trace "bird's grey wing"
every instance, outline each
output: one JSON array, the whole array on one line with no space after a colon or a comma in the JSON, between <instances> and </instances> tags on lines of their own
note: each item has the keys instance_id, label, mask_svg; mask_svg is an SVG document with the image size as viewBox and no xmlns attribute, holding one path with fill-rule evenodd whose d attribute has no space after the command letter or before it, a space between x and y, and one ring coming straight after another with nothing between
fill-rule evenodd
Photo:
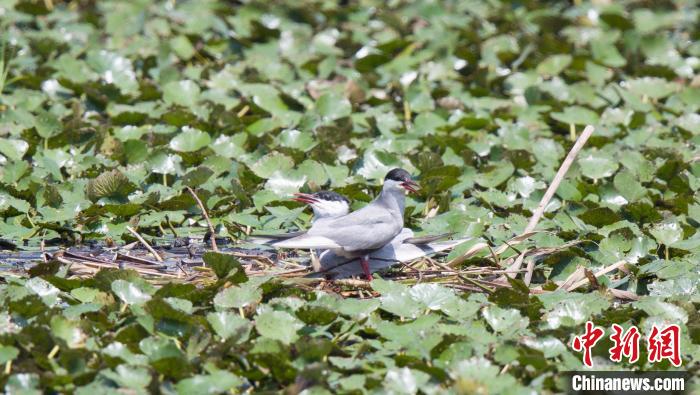
<instances>
[{"instance_id":1,"label":"bird's grey wing","mask_svg":"<svg viewBox=\"0 0 700 395\"><path fill-rule=\"evenodd\" d=\"M289 239L300 236L306 233L306 231L296 231L294 232L285 233L279 234L267 234L263 233L255 234L251 235L246 241L257 244L270 244L279 241Z\"/></svg>"},{"instance_id":2,"label":"bird's grey wing","mask_svg":"<svg viewBox=\"0 0 700 395\"><path fill-rule=\"evenodd\" d=\"M395 221L396 219L387 208L375 202L373 202L360 209L343 216L328 218L318 225L319 226L337 227L342 226L365 225L370 222L384 222ZM315 222L313 228L317 226Z\"/></svg>"},{"instance_id":3,"label":"bird's grey wing","mask_svg":"<svg viewBox=\"0 0 700 395\"><path fill-rule=\"evenodd\" d=\"M415 244L405 243L395 248L394 252L396 260L400 262L409 262L420 257L430 255L451 249L472 239L473 238L462 238L453 240L433 242L422 244Z\"/></svg>"},{"instance_id":4,"label":"bird's grey wing","mask_svg":"<svg viewBox=\"0 0 700 395\"><path fill-rule=\"evenodd\" d=\"M448 232L450 233L445 233L437 235L430 235L415 237L411 237L404 240L404 243L415 244L425 244L434 242L443 239L453 236L454 232Z\"/></svg>"},{"instance_id":5,"label":"bird's grey wing","mask_svg":"<svg viewBox=\"0 0 700 395\"><path fill-rule=\"evenodd\" d=\"M402 224L398 221L386 210L368 210L362 215L351 215L360 212L359 210L352 214L334 219L326 222L318 226L314 225L308 232L309 235L320 236L325 237L332 240L342 247L343 250L348 251L370 250L382 247L390 242L395 236L401 232Z\"/></svg>"}]
</instances>

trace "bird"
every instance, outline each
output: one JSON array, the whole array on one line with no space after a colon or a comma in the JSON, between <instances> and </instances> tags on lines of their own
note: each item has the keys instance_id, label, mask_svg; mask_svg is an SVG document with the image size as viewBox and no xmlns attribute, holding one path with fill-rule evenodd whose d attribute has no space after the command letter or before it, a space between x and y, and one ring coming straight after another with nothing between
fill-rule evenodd
<instances>
[{"instance_id":1,"label":"bird","mask_svg":"<svg viewBox=\"0 0 700 395\"><path fill-rule=\"evenodd\" d=\"M338 193L332 191L322 190L312 194L302 193L295 193L293 200L307 204L312 208L314 215L312 219L312 224L318 221L342 216L348 214L350 210L349 200L344 196Z\"/></svg>"},{"instance_id":2,"label":"bird","mask_svg":"<svg viewBox=\"0 0 700 395\"><path fill-rule=\"evenodd\" d=\"M344 196L338 193L331 191L322 190L314 193L294 193L292 200L304 203L308 205L312 208L314 214L311 221L312 224L331 218L339 217L348 214L350 210L349 200ZM255 244L268 245L278 241L303 235L306 231L297 231L293 232L274 234L256 234L247 240Z\"/></svg>"},{"instance_id":3,"label":"bird","mask_svg":"<svg viewBox=\"0 0 700 395\"><path fill-rule=\"evenodd\" d=\"M453 233L445 233L434 235L415 236L411 229L404 227L400 233L388 244L381 248L371 252L369 257L372 271L391 266L397 262L408 262L424 256L449 249L470 239L459 239L448 241L440 241L453 235ZM345 215L350 211L349 199L341 194L333 191L322 190L314 193L294 193L292 200L307 204L313 211L312 223L321 220L338 217ZM337 255L329 250L316 251L318 258L314 267L315 272L308 275L313 277L320 275L337 278L350 276L359 273L354 264L357 258L347 258ZM278 241L302 235L305 231L265 235L255 235L248 240L257 244L268 245Z\"/></svg>"},{"instance_id":4,"label":"bird","mask_svg":"<svg viewBox=\"0 0 700 395\"><path fill-rule=\"evenodd\" d=\"M387 245L370 253L369 258L372 271L391 266L397 262L408 262L424 256L449 249L470 239L459 239L448 241L439 241L453 235L453 232L433 235L414 236L413 230L405 227ZM332 191L320 191L312 194L295 194L294 200L308 204L314 211L312 222L345 215L349 210L349 200L344 196ZM336 278L350 276L358 272L354 263L358 258L347 258L337 255L331 250L316 251L319 258L314 266L315 273L308 274L312 277L319 275ZM286 233L277 240L291 237L286 235L299 236L300 232Z\"/></svg>"},{"instance_id":5,"label":"bird","mask_svg":"<svg viewBox=\"0 0 700 395\"><path fill-rule=\"evenodd\" d=\"M318 220L323 220L342 216L348 214L350 210L349 199L343 195L333 191L322 190L311 194L305 193L295 193L293 200L307 204L312 208L314 215L312 219L312 223ZM412 229L407 228L403 228L401 232L396 236L392 242L400 240L402 243L417 244L426 244L449 237L453 233L445 233L437 235L430 235L414 237ZM276 237L279 239L285 239L298 236L305 232L290 232L277 235L270 235L270 237Z\"/></svg>"},{"instance_id":6,"label":"bird","mask_svg":"<svg viewBox=\"0 0 700 395\"><path fill-rule=\"evenodd\" d=\"M405 191L416 193L419 187L417 183L413 181L409 172L400 168L394 168L386 174L381 192L377 198L361 209L342 216L315 221L311 227L304 234L274 243L273 246L280 248L327 249L338 255L348 258L359 258L363 273L368 280L372 279L369 267L369 257L371 252L380 249L388 244L398 235L402 232L404 223Z\"/></svg>"}]
</instances>

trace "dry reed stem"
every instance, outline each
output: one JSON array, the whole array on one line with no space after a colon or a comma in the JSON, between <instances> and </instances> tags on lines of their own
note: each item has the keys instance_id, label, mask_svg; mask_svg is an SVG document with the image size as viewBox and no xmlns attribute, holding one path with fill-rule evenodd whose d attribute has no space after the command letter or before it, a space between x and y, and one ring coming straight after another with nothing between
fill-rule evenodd
<instances>
[{"instance_id":1,"label":"dry reed stem","mask_svg":"<svg viewBox=\"0 0 700 395\"><path fill-rule=\"evenodd\" d=\"M216 233L207 211L203 203L192 188L188 186L187 189L196 201L199 206L208 225L211 236L211 241L212 249L216 252L220 252L216 243Z\"/></svg>"},{"instance_id":2,"label":"dry reed stem","mask_svg":"<svg viewBox=\"0 0 700 395\"><path fill-rule=\"evenodd\" d=\"M158 262L163 262L163 260L160 256L146 241L141 235L132 228L130 226L126 226L126 229L135 236L148 251L155 257Z\"/></svg>"}]
</instances>

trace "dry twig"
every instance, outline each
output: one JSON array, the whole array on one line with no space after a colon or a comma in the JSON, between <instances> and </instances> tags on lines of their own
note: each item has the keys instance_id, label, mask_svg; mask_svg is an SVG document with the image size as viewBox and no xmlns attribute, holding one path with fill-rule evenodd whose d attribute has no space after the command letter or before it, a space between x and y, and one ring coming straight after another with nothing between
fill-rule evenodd
<instances>
[{"instance_id":1,"label":"dry twig","mask_svg":"<svg viewBox=\"0 0 700 395\"><path fill-rule=\"evenodd\" d=\"M203 203L192 188L188 186L187 189L196 201L202 211L204 217L208 225L211 236L211 242L212 248L215 252L219 251L218 247L216 243L216 235L214 227L210 219L207 211Z\"/></svg>"},{"instance_id":2,"label":"dry twig","mask_svg":"<svg viewBox=\"0 0 700 395\"><path fill-rule=\"evenodd\" d=\"M628 261L623 260L617 262L602 269L594 273L594 279L602 276L615 270L621 269ZM577 281L567 288L568 291L572 291L584 285L589 282L589 278L584 278L584 279Z\"/></svg>"},{"instance_id":3,"label":"dry twig","mask_svg":"<svg viewBox=\"0 0 700 395\"><path fill-rule=\"evenodd\" d=\"M527 233L533 231L544 213L545 208L553 197L577 155L590 137L595 129L592 125L587 125L569 152L537 207L523 233Z\"/></svg>"},{"instance_id":4,"label":"dry twig","mask_svg":"<svg viewBox=\"0 0 700 395\"><path fill-rule=\"evenodd\" d=\"M141 243L155 258L158 262L163 262L163 260L160 256L146 241L141 235L129 226L126 226L126 229L136 237Z\"/></svg>"},{"instance_id":5,"label":"dry twig","mask_svg":"<svg viewBox=\"0 0 700 395\"><path fill-rule=\"evenodd\" d=\"M488 293L492 293L494 290L488 287L481 284L477 281L468 277L464 276L447 266L443 264L436 261L433 261L434 264L445 270L450 271L454 273L462 280Z\"/></svg>"},{"instance_id":6,"label":"dry twig","mask_svg":"<svg viewBox=\"0 0 700 395\"><path fill-rule=\"evenodd\" d=\"M546 208L555 194L562 180L563 180L576 157L595 129L592 125L587 125L567 155L538 205L521 235L513 239L508 243L500 247L497 251L498 255L513 245L518 244L528 238L529 234L533 233ZM529 262L528 271L525 277L529 279L532 277L532 272L534 269L534 262Z\"/></svg>"}]
</instances>

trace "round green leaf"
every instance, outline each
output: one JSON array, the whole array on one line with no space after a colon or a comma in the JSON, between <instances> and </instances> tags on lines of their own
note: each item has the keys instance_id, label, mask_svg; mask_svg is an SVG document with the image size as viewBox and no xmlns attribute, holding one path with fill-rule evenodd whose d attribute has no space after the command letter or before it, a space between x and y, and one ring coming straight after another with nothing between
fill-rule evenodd
<instances>
[{"instance_id":1,"label":"round green leaf","mask_svg":"<svg viewBox=\"0 0 700 395\"><path fill-rule=\"evenodd\" d=\"M613 175L619 166L617 162L600 152L593 152L579 159L579 166L580 164L582 174L587 177L593 179L601 179Z\"/></svg>"},{"instance_id":2,"label":"round green leaf","mask_svg":"<svg viewBox=\"0 0 700 395\"><path fill-rule=\"evenodd\" d=\"M35 118L34 123L37 132L41 137L46 138L50 138L59 134L60 134L63 129L63 127L60 121L56 116L49 112L44 110L38 110Z\"/></svg>"},{"instance_id":3,"label":"round green leaf","mask_svg":"<svg viewBox=\"0 0 700 395\"><path fill-rule=\"evenodd\" d=\"M267 179L273 174L278 171L285 171L291 169L294 165L293 159L285 155L278 152L273 152L262 157L251 166L251 169L256 176Z\"/></svg>"},{"instance_id":4,"label":"round green leaf","mask_svg":"<svg viewBox=\"0 0 700 395\"><path fill-rule=\"evenodd\" d=\"M551 117L556 120L567 124L584 125L595 124L598 122L599 118L598 114L593 111L581 106L570 106L572 107L567 107L561 112L556 112L551 114Z\"/></svg>"},{"instance_id":5,"label":"round green leaf","mask_svg":"<svg viewBox=\"0 0 700 395\"><path fill-rule=\"evenodd\" d=\"M195 106L199 100L201 90L195 82L191 80L182 80L180 81L173 81L168 83L163 86L163 98L167 103L171 104L182 105L180 106L191 108Z\"/></svg>"},{"instance_id":6,"label":"round green leaf","mask_svg":"<svg viewBox=\"0 0 700 395\"><path fill-rule=\"evenodd\" d=\"M664 245L669 246L681 240L683 236L683 230L679 223L675 222L665 222L654 225L650 232L657 242Z\"/></svg>"},{"instance_id":7,"label":"round green leaf","mask_svg":"<svg viewBox=\"0 0 700 395\"><path fill-rule=\"evenodd\" d=\"M119 279L113 282L111 286L112 291L125 303L137 305L142 304L150 300L151 296L140 287L133 283Z\"/></svg>"},{"instance_id":8,"label":"round green leaf","mask_svg":"<svg viewBox=\"0 0 700 395\"><path fill-rule=\"evenodd\" d=\"M12 160L20 161L27 151L28 151L29 145L26 141L18 139L14 139L0 138L0 153Z\"/></svg>"},{"instance_id":9,"label":"round green leaf","mask_svg":"<svg viewBox=\"0 0 700 395\"><path fill-rule=\"evenodd\" d=\"M507 181L515 171L515 168L510 161L503 161L490 167L479 173L476 177L475 182L481 186L488 188L495 188Z\"/></svg>"},{"instance_id":10,"label":"round green leaf","mask_svg":"<svg viewBox=\"0 0 700 395\"><path fill-rule=\"evenodd\" d=\"M261 313L256 317L255 324L256 329L259 334L264 337L280 341L285 344L290 344L299 338L297 331L304 326L298 319L286 312L282 311L276 311L267 309Z\"/></svg>"},{"instance_id":11,"label":"round green leaf","mask_svg":"<svg viewBox=\"0 0 700 395\"><path fill-rule=\"evenodd\" d=\"M239 286L234 286L226 288L217 294L214 299L214 305L218 308L222 309L233 308L239 308L248 306L261 300L262 296L262 292L256 284L244 283Z\"/></svg>"},{"instance_id":12,"label":"round green leaf","mask_svg":"<svg viewBox=\"0 0 700 395\"><path fill-rule=\"evenodd\" d=\"M180 133L175 136L170 142L169 147L175 151L182 152L193 152L205 147L211 143L211 138L209 134L200 130L186 126L185 125Z\"/></svg>"},{"instance_id":13,"label":"round green leaf","mask_svg":"<svg viewBox=\"0 0 700 395\"><path fill-rule=\"evenodd\" d=\"M252 328L251 322L236 313L229 311L221 311L217 312L212 312L207 314L207 320L217 334L224 340L231 338L236 338L238 343L247 340L249 333Z\"/></svg>"},{"instance_id":14,"label":"round green leaf","mask_svg":"<svg viewBox=\"0 0 700 395\"><path fill-rule=\"evenodd\" d=\"M19 354L19 350L15 347L11 346L0 345L0 364L4 365L6 363L16 358Z\"/></svg>"},{"instance_id":15,"label":"round green leaf","mask_svg":"<svg viewBox=\"0 0 700 395\"><path fill-rule=\"evenodd\" d=\"M207 375L195 375L192 377L184 379L176 384L177 393L181 395L194 394L218 394L232 392L234 388L242 384L242 380L235 375L226 371L219 370Z\"/></svg>"}]
</instances>

